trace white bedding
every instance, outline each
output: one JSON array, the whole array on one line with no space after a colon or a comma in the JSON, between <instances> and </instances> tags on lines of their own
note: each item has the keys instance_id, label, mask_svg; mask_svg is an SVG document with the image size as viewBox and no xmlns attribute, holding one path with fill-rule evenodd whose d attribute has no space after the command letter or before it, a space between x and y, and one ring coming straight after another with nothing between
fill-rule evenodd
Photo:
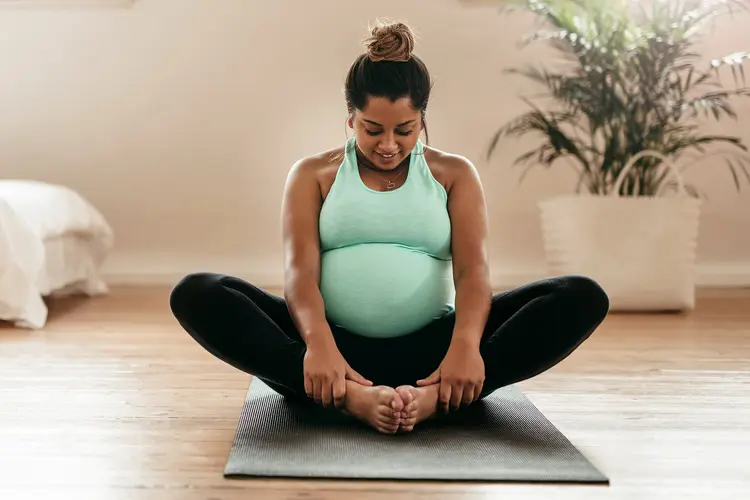
<instances>
[{"instance_id":1,"label":"white bedding","mask_svg":"<svg viewBox=\"0 0 750 500\"><path fill-rule=\"evenodd\" d=\"M0 319L13 322L18 326L37 329L46 326L48 311L43 297L57 294L80 293L91 295L107 293L107 287L100 273L102 265L112 250L114 239L113 231L101 213L89 202L73 190L62 186L34 181L18 180L0 180Z\"/></svg>"}]
</instances>

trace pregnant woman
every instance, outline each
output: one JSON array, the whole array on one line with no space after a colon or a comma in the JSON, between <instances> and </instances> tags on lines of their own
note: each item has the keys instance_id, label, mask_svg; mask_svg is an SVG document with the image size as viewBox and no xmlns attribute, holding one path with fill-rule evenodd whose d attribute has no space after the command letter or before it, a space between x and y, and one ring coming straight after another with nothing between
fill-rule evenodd
<instances>
[{"instance_id":1,"label":"pregnant woman","mask_svg":"<svg viewBox=\"0 0 750 500\"><path fill-rule=\"evenodd\" d=\"M405 23L379 23L365 42L367 50L354 61L345 78L345 98L352 137L339 147L300 159L289 171L282 204L285 275L284 297L274 295L236 277L200 271L184 277L172 292L170 302L173 313L186 332L217 358L259 379L284 396L342 411L384 433L408 432L424 420L468 406L500 388L536 376L562 361L587 339L606 317L610 305L606 294L593 280L580 276L565 276L538 281L495 295L490 288L486 248L487 218L483 190L476 169L466 158L427 146L418 137L427 132L425 117L432 84L426 65L414 53L414 36Z\"/></svg>"}]
</instances>

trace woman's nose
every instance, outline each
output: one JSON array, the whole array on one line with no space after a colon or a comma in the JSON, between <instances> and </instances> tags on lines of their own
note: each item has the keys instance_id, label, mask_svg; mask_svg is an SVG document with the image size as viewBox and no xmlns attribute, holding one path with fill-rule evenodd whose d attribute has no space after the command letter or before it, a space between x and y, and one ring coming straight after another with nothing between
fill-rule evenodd
<instances>
[{"instance_id":1,"label":"woman's nose","mask_svg":"<svg viewBox=\"0 0 750 500\"><path fill-rule=\"evenodd\" d=\"M385 154L395 153L398 149L398 145L393 134L385 134L381 141L379 145L380 150Z\"/></svg>"}]
</instances>

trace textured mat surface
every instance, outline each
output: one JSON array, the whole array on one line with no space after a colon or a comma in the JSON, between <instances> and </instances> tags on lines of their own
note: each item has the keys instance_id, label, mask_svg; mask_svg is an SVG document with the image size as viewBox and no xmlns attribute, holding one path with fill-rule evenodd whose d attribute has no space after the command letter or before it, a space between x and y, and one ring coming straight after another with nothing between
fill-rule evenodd
<instances>
[{"instance_id":1,"label":"textured mat surface","mask_svg":"<svg viewBox=\"0 0 750 500\"><path fill-rule=\"evenodd\" d=\"M290 403L257 379L252 379L242 411L237 431L224 474L228 477L261 477L369 479L390 480L432 480L608 483L608 479L583 456L539 411L520 391L513 387L502 389L466 411L423 424L408 434L383 435L336 412L315 407Z\"/></svg>"}]
</instances>

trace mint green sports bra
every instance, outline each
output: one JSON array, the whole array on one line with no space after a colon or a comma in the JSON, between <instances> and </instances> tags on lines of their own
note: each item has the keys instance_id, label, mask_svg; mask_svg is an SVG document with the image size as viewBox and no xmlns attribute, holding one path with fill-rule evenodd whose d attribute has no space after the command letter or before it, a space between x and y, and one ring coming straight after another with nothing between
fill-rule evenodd
<instances>
[{"instance_id":1,"label":"mint green sports bra","mask_svg":"<svg viewBox=\"0 0 750 500\"><path fill-rule=\"evenodd\" d=\"M447 193L433 176L425 160L423 143L419 140L411 154L405 183L396 190L381 192L368 188L361 179L356 158L355 139L347 140L345 155L320 213L319 230L321 249L321 278L320 287L329 321L358 335L383 338L405 335L416 331L453 310L455 293L452 272L451 243L451 223L447 207Z\"/></svg>"}]
</instances>

